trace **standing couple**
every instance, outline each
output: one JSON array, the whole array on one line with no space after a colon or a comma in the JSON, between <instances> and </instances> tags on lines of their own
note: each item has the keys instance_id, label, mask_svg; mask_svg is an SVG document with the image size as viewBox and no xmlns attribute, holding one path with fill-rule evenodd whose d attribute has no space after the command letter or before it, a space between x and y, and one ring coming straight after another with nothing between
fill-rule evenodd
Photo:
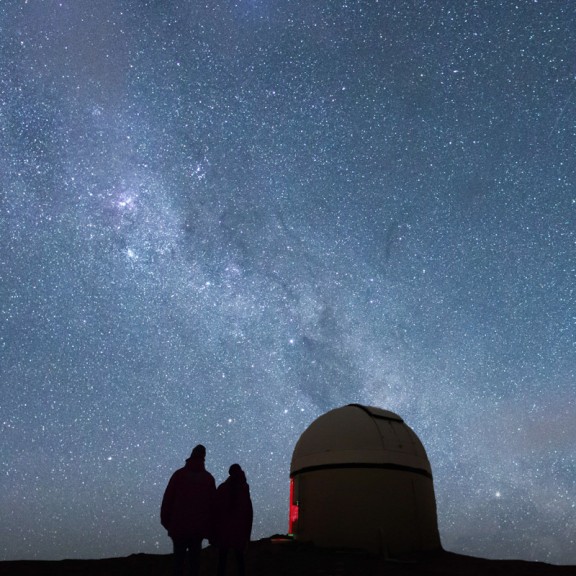
<instances>
[{"instance_id":1,"label":"standing couple","mask_svg":"<svg viewBox=\"0 0 576 576\"><path fill-rule=\"evenodd\" d=\"M217 488L213 477L205 468L206 448L202 445L197 445L183 467L174 472L165 491L161 508L161 522L173 541L175 568L175 574L183 576L185 568L186 558L189 557L192 576L198 576L199 570L202 540L206 538L219 549L218 576L224 576L226 572L228 552L232 549L236 557L239 576L244 575L244 550L250 539L253 517L253 511L249 488L245 475L239 464L233 464L229 470L229 477Z\"/></svg>"}]
</instances>

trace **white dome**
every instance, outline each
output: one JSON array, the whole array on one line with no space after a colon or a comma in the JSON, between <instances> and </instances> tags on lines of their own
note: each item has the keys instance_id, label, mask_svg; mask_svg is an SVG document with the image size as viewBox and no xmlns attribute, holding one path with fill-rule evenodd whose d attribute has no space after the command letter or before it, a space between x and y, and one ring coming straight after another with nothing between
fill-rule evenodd
<instances>
[{"instance_id":1,"label":"white dome","mask_svg":"<svg viewBox=\"0 0 576 576\"><path fill-rule=\"evenodd\" d=\"M351 404L328 412L318 418L304 431L296 445L293 453L290 472L291 476L310 470L333 467L375 467L396 468L421 474L431 477L432 473L430 464L423 446L416 434L404 422L401 417L392 412L373 407Z\"/></svg>"}]
</instances>

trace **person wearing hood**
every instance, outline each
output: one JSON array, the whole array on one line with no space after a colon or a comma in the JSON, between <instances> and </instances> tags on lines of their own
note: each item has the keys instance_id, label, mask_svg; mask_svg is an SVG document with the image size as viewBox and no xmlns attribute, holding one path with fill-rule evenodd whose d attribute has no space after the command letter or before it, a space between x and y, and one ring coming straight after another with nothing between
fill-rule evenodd
<instances>
[{"instance_id":1,"label":"person wearing hood","mask_svg":"<svg viewBox=\"0 0 576 576\"><path fill-rule=\"evenodd\" d=\"M244 551L250 539L253 520L253 509L249 486L244 472L239 464L233 464L229 470L229 477L218 487L216 497L216 524L215 543L219 550L218 576L225 576L226 572L228 554L229 550L233 550L236 558L238 576L243 576L245 572L244 557Z\"/></svg>"},{"instance_id":2,"label":"person wearing hood","mask_svg":"<svg viewBox=\"0 0 576 576\"><path fill-rule=\"evenodd\" d=\"M174 573L178 576L183 576L186 560L189 556L191 576L197 576L199 572L200 557L203 539L211 537L214 522L216 487L214 478L205 468L205 461L206 449L203 445L197 445L193 450L184 467L175 471L171 477L164 494L161 506L161 524L167 531L173 542L174 558Z\"/></svg>"}]
</instances>

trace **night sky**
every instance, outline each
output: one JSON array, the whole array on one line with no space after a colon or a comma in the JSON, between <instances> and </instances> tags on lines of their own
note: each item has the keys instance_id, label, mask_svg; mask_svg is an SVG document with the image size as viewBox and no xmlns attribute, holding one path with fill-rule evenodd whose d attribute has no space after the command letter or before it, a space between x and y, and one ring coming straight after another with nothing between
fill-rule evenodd
<instances>
[{"instance_id":1,"label":"night sky","mask_svg":"<svg viewBox=\"0 0 576 576\"><path fill-rule=\"evenodd\" d=\"M396 411L422 439L432 463L442 543L447 550L479 556L576 564L576 18L576 5L567 0L2 0L0 12L0 559L92 558L172 551L158 517L165 484L198 442L207 445L207 467L221 483L233 461L245 468L255 507L254 539L287 532L289 469L293 446L307 425L327 410L354 402Z\"/></svg>"}]
</instances>

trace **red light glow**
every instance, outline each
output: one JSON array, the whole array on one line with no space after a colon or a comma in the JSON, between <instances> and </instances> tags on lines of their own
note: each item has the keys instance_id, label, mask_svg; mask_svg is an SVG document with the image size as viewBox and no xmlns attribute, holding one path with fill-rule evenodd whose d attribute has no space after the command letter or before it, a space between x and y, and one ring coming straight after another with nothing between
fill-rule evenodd
<instances>
[{"instance_id":1,"label":"red light glow","mask_svg":"<svg viewBox=\"0 0 576 576\"><path fill-rule=\"evenodd\" d=\"M290 479L290 495L289 518L289 523L288 534L294 534L294 531L297 525L298 517L298 502L295 498L294 489L294 479Z\"/></svg>"}]
</instances>

